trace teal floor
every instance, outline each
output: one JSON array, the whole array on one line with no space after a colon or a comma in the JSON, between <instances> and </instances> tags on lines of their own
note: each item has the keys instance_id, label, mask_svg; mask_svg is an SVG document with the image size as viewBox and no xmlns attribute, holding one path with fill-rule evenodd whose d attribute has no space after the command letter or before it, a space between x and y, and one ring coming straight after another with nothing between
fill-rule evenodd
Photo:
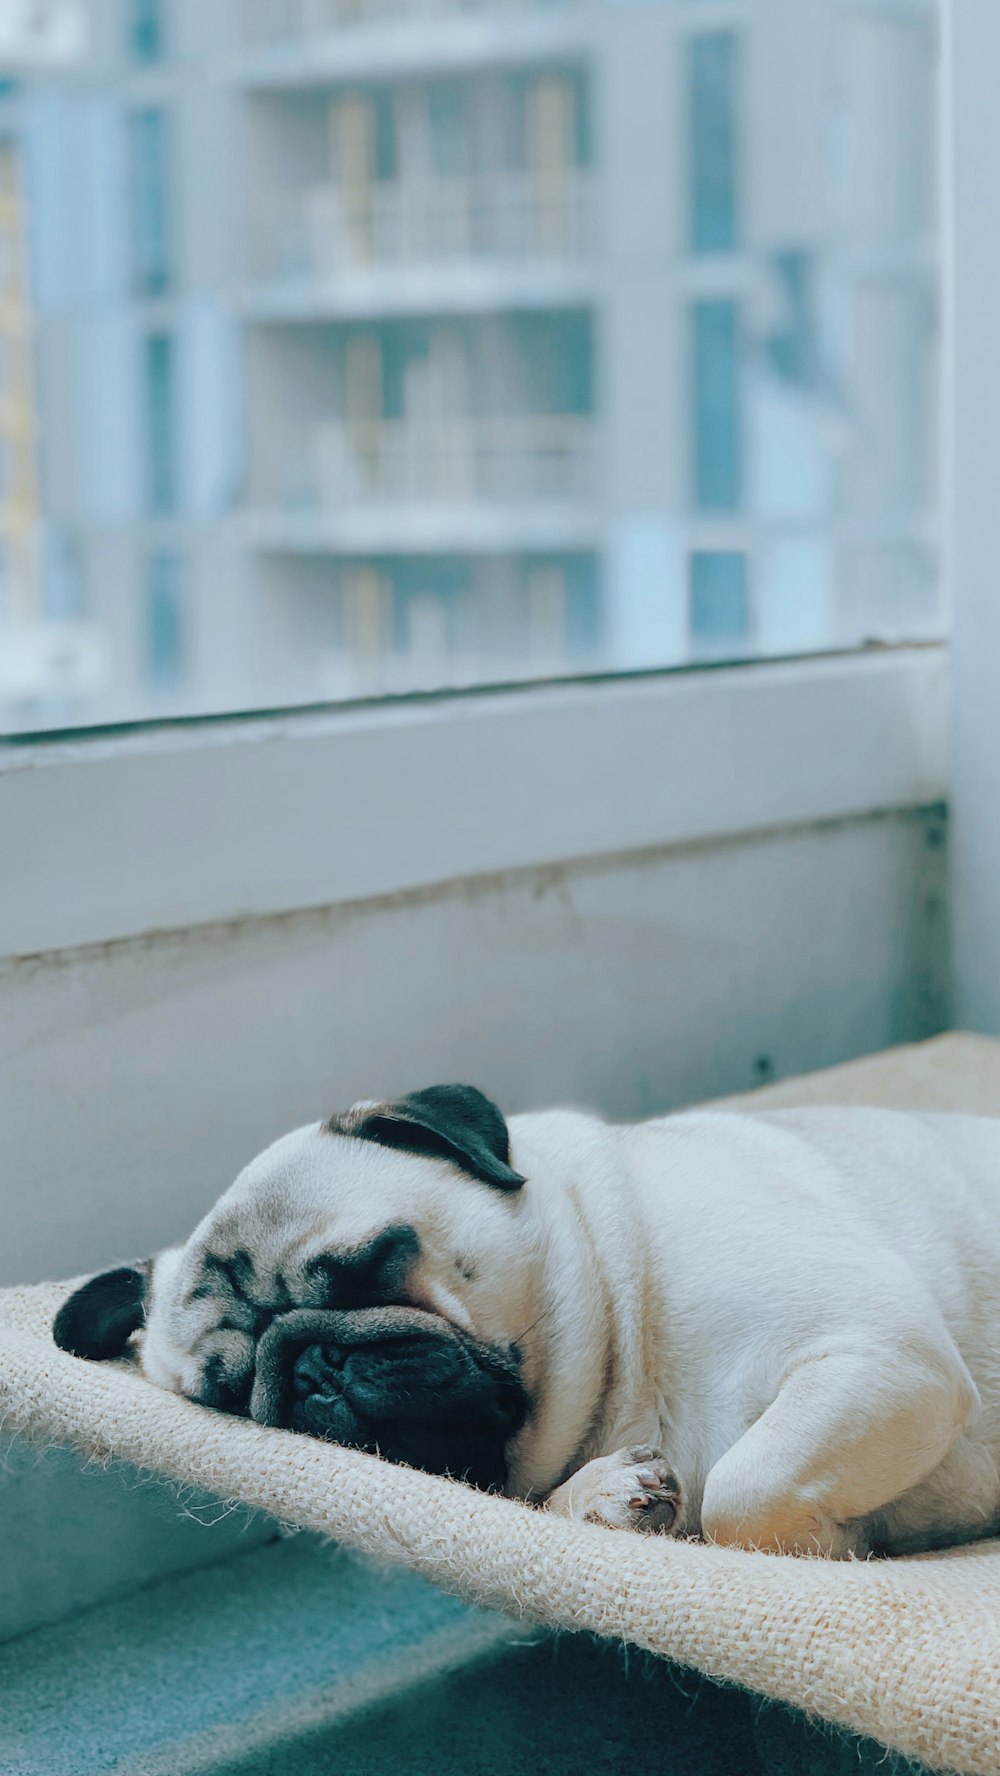
<instances>
[{"instance_id":1,"label":"teal floor","mask_svg":"<svg viewBox=\"0 0 1000 1776\"><path fill-rule=\"evenodd\" d=\"M409 1575L384 1571L304 1536L270 1543L219 1565L172 1578L0 1646L0 1768L5 1776L238 1776L389 1776L563 1776L625 1772L630 1776L908 1776L918 1769L866 1743L811 1726L799 1716L685 1674L633 1651L579 1637L532 1633L498 1616L468 1609Z\"/></svg>"}]
</instances>

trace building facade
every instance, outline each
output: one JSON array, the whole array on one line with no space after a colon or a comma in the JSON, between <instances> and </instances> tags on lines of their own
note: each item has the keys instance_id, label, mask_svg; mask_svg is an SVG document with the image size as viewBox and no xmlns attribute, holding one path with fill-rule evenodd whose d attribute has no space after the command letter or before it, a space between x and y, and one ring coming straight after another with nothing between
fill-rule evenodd
<instances>
[{"instance_id":1,"label":"building facade","mask_svg":"<svg viewBox=\"0 0 1000 1776\"><path fill-rule=\"evenodd\" d=\"M940 622L937 532L936 8L923 0L310 0L92 0L87 50L72 74L18 83L6 138L24 167L37 419L35 524L42 540L30 621L73 623L91 646L73 694L42 686L18 705L29 724L210 711L553 674L798 652L934 633Z\"/></svg>"}]
</instances>

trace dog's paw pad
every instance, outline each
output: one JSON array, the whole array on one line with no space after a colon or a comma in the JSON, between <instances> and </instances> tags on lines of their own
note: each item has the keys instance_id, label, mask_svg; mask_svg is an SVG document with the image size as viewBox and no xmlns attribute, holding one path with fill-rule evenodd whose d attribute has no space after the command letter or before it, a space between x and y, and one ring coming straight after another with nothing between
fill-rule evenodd
<instances>
[{"instance_id":1,"label":"dog's paw pad","mask_svg":"<svg viewBox=\"0 0 1000 1776\"><path fill-rule=\"evenodd\" d=\"M586 1521L610 1527L666 1532L672 1529L679 1515L682 1494L678 1481L661 1455L648 1446L619 1451L588 1465L589 1496L584 1516Z\"/></svg>"}]
</instances>

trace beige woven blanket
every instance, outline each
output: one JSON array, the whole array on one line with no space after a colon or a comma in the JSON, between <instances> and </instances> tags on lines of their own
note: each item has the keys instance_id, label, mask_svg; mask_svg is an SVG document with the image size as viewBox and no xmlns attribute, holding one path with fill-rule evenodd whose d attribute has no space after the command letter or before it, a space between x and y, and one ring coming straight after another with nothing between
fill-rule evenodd
<instances>
[{"instance_id":1,"label":"beige woven blanket","mask_svg":"<svg viewBox=\"0 0 1000 1776\"><path fill-rule=\"evenodd\" d=\"M64 1284L0 1292L0 1421L4 1428L75 1447L99 1459L117 1457L411 1568L469 1600L554 1626L583 1629L630 1642L860 1732L937 1769L1000 1776L1000 1541L903 1561L842 1564L762 1555L622 1534L570 1522L370 1457L206 1411L154 1389L125 1364L91 1365L56 1351L50 1336L51 1315L67 1290ZM765 1096L775 1102L863 1102L1000 1112L1000 1043L957 1035L775 1088Z\"/></svg>"}]
</instances>

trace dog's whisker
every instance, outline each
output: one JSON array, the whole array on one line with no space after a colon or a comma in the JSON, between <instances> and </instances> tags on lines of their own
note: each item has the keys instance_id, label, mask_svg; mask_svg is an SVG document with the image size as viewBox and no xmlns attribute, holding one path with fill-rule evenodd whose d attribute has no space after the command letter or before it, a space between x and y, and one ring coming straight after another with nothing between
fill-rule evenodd
<instances>
[{"instance_id":1,"label":"dog's whisker","mask_svg":"<svg viewBox=\"0 0 1000 1776\"><path fill-rule=\"evenodd\" d=\"M569 1298L568 1291L564 1291L551 1302L513 1341L516 1346L520 1346L527 1337L554 1314L561 1310Z\"/></svg>"}]
</instances>

